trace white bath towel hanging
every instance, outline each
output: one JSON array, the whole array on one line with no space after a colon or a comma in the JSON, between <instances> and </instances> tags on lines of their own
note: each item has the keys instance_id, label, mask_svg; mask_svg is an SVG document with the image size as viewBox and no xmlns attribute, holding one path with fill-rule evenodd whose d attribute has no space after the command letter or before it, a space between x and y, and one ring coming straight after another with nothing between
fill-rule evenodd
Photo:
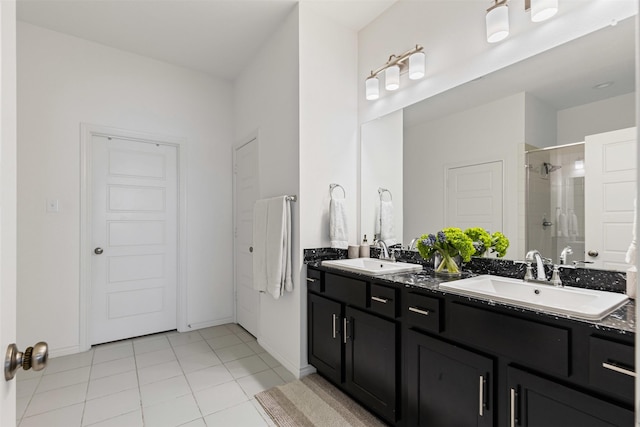
<instances>
[{"instance_id":1,"label":"white bath towel hanging","mask_svg":"<svg viewBox=\"0 0 640 427\"><path fill-rule=\"evenodd\" d=\"M254 250L253 257L254 289L267 292L276 300L286 291L292 291L293 287L291 275L291 213L290 204L285 195L273 198L258 200L254 207L253 245Z\"/></svg>"},{"instance_id":2,"label":"white bath towel hanging","mask_svg":"<svg viewBox=\"0 0 640 427\"><path fill-rule=\"evenodd\" d=\"M628 249L625 256L625 262L632 265L636 264L637 240L637 199L634 199L634 210L632 230L632 240Z\"/></svg>"},{"instance_id":3,"label":"white bath towel hanging","mask_svg":"<svg viewBox=\"0 0 640 427\"><path fill-rule=\"evenodd\" d=\"M347 220L346 199L337 199L331 198L329 212L329 224L330 244L332 248L339 248L346 249L348 246L348 231Z\"/></svg>"},{"instance_id":4,"label":"white bath towel hanging","mask_svg":"<svg viewBox=\"0 0 640 427\"><path fill-rule=\"evenodd\" d=\"M569 236L573 237L577 237L579 234L579 225L577 215L576 215L574 210L570 210L570 212L568 216L568 220Z\"/></svg>"}]
</instances>

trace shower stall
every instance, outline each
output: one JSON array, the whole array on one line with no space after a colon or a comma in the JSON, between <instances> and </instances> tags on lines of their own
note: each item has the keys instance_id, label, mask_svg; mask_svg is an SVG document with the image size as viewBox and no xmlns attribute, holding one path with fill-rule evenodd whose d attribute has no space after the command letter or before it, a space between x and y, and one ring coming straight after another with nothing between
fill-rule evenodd
<instances>
[{"instance_id":1,"label":"shower stall","mask_svg":"<svg viewBox=\"0 0 640 427\"><path fill-rule=\"evenodd\" d=\"M554 263L560 263L562 254L565 262L569 264L574 260L585 260L585 215L584 142L527 151L525 157L527 187L526 196L526 250L538 249L544 257L551 258Z\"/></svg>"}]
</instances>

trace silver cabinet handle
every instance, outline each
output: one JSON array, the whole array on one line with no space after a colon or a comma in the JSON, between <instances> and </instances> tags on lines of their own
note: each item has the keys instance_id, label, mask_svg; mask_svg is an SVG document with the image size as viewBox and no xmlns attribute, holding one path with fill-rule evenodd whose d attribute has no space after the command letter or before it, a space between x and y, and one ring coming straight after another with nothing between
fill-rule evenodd
<instances>
[{"instance_id":1,"label":"silver cabinet handle","mask_svg":"<svg viewBox=\"0 0 640 427\"><path fill-rule=\"evenodd\" d=\"M510 427L516 427L516 402L517 394L514 388L510 388Z\"/></svg>"},{"instance_id":2,"label":"silver cabinet handle","mask_svg":"<svg viewBox=\"0 0 640 427\"><path fill-rule=\"evenodd\" d=\"M371 299L371 300L385 304L390 300L383 298L381 298L376 296L372 296Z\"/></svg>"},{"instance_id":3,"label":"silver cabinet handle","mask_svg":"<svg viewBox=\"0 0 640 427\"><path fill-rule=\"evenodd\" d=\"M318 279L315 279L307 277L306 280L308 282L312 283L316 281Z\"/></svg>"},{"instance_id":4,"label":"silver cabinet handle","mask_svg":"<svg viewBox=\"0 0 640 427\"><path fill-rule=\"evenodd\" d=\"M430 314L430 311L426 310L423 310L416 307L409 307L409 311L426 316Z\"/></svg>"},{"instance_id":5,"label":"silver cabinet handle","mask_svg":"<svg viewBox=\"0 0 640 427\"><path fill-rule=\"evenodd\" d=\"M346 317L343 320L343 341L345 345L347 343L348 335L348 326L349 322Z\"/></svg>"},{"instance_id":6,"label":"silver cabinet handle","mask_svg":"<svg viewBox=\"0 0 640 427\"><path fill-rule=\"evenodd\" d=\"M336 324L337 316L334 314L332 314L332 324L333 328L332 329L332 336L334 340L336 337Z\"/></svg>"},{"instance_id":7,"label":"silver cabinet handle","mask_svg":"<svg viewBox=\"0 0 640 427\"><path fill-rule=\"evenodd\" d=\"M621 367L611 363L603 362L602 367L610 370L630 376L635 378L636 376L636 372Z\"/></svg>"},{"instance_id":8,"label":"silver cabinet handle","mask_svg":"<svg viewBox=\"0 0 640 427\"><path fill-rule=\"evenodd\" d=\"M485 382L484 378L481 374L479 377L479 416L483 416L484 404L484 388Z\"/></svg>"}]
</instances>

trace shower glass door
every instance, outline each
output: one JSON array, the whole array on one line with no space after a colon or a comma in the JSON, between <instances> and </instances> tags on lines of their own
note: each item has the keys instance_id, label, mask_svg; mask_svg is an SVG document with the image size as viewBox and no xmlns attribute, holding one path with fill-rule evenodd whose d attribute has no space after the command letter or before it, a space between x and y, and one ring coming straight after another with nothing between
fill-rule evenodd
<instances>
[{"instance_id":1,"label":"shower glass door","mask_svg":"<svg viewBox=\"0 0 640 427\"><path fill-rule=\"evenodd\" d=\"M528 151L525 156L527 176L526 201L526 250L537 249L544 257L551 258L554 263L559 263L562 251L568 247L566 261L569 265L574 260L584 260L585 243L584 232L585 215L584 150L584 143L573 144Z\"/></svg>"}]
</instances>

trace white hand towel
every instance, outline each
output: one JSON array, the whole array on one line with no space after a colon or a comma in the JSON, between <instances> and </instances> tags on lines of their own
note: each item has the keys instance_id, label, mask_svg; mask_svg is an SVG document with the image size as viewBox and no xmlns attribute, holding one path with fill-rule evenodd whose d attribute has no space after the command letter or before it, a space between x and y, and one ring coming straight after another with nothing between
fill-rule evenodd
<instances>
[{"instance_id":1,"label":"white hand towel","mask_svg":"<svg viewBox=\"0 0 640 427\"><path fill-rule=\"evenodd\" d=\"M389 246L397 244L398 242L395 236L394 221L394 210L392 201L380 201L380 205L379 218L377 222L377 232L382 240Z\"/></svg>"},{"instance_id":2,"label":"white hand towel","mask_svg":"<svg viewBox=\"0 0 640 427\"><path fill-rule=\"evenodd\" d=\"M267 291L267 267L266 252L268 200L266 199L256 201L254 206L253 217L253 289L260 291Z\"/></svg>"},{"instance_id":3,"label":"white hand towel","mask_svg":"<svg viewBox=\"0 0 640 427\"><path fill-rule=\"evenodd\" d=\"M568 221L569 221L569 235L573 237L575 237L579 235L579 227L578 220L577 216L573 210L571 210Z\"/></svg>"},{"instance_id":4,"label":"white hand towel","mask_svg":"<svg viewBox=\"0 0 640 427\"><path fill-rule=\"evenodd\" d=\"M330 239L330 244L332 248L338 248L347 249L348 245L348 234L347 221L346 204L345 199L334 199L332 198L330 202L330 221L329 225Z\"/></svg>"},{"instance_id":5,"label":"white hand towel","mask_svg":"<svg viewBox=\"0 0 640 427\"><path fill-rule=\"evenodd\" d=\"M626 254L625 258L625 262L632 265L636 264L637 240L637 199L634 199L634 212L632 230L632 240Z\"/></svg>"},{"instance_id":6,"label":"white hand towel","mask_svg":"<svg viewBox=\"0 0 640 427\"><path fill-rule=\"evenodd\" d=\"M568 222L567 215L563 212L560 213L559 229L558 236L563 236L567 237L569 236L568 231Z\"/></svg>"}]
</instances>

